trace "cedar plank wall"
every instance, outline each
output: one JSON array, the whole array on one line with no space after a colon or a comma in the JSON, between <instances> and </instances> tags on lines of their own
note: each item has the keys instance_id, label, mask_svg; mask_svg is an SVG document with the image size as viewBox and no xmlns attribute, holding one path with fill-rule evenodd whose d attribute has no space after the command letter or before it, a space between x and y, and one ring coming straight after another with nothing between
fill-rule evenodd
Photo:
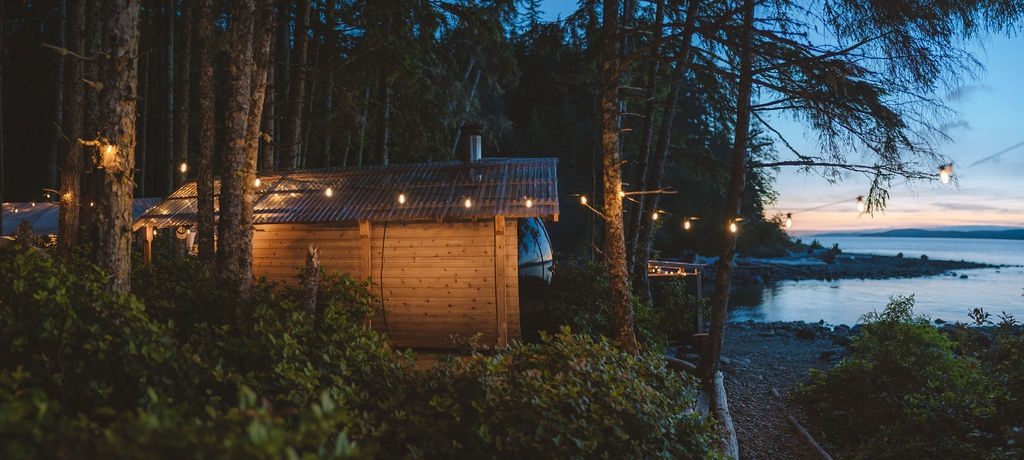
<instances>
[{"instance_id":1,"label":"cedar plank wall","mask_svg":"<svg viewBox=\"0 0 1024 460\"><path fill-rule=\"evenodd\" d=\"M498 330L494 259L495 249L495 224L493 220L473 222L425 223L390 223L386 224L377 222L370 223L370 273L373 294L384 299L386 318L379 314L372 322L374 329L389 334L393 344L400 347L433 348L453 348L452 336L470 337L482 333L476 343L494 346L498 341ZM358 226L341 227L317 224L274 224L256 226L253 242L253 271L255 276L264 276L273 281L296 284L298 270L304 265L306 247L313 242L320 248L322 264L327 271L342 271L358 278L361 272L360 252L361 246ZM505 222L505 280L508 341L520 338L518 295L518 254L517 221L508 218ZM381 242L385 242L382 260Z\"/></svg>"}]
</instances>

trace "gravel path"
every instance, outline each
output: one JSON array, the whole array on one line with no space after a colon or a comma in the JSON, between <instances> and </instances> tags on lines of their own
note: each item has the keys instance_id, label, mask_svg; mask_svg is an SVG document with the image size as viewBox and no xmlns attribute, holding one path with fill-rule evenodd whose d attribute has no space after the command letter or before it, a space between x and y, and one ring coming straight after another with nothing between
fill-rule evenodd
<instances>
[{"instance_id":1,"label":"gravel path","mask_svg":"<svg viewBox=\"0 0 1024 460\"><path fill-rule=\"evenodd\" d=\"M794 415L815 436L814 427L808 425L800 410L788 401L789 394L806 379L809 368L827 368L843 353L843 348L832 343L837 335L815 324L787 323L756 324L750 323L729 324L726 334L722 365L730 412L735 424L741 459L818 459L800 439L786 419L786 415ZM824 351L833 356L821 356Z\"/></svg>"}]
</instances>

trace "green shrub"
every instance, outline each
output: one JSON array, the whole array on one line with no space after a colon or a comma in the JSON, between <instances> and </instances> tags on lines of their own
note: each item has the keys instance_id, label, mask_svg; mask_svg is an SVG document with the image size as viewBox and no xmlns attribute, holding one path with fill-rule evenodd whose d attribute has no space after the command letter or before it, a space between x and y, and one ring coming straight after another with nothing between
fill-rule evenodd
<instances>
[{"instance_id":1,"label":"green shrub","mask_svg":"<svg viewBox=\"0 0 1024 460\"><path fill-rule=\"evenodd\" d=\"M545 300L547 319L543 329L550 333L557 332L561 326L569 326L573 331L595 337L613 337L613 319L606 268L599 264L580 261L570 261L558 265L553 272L552 284ZM694 297L686 294L686 286L683 281L651 282L656 305L652 306L634 297L634 318L637 338L647 350L662 351L666 345L686 338L695 331L697 309L707 307Z\"/></svg>"},{"instance_id":2,"label":"green shrub","mask_svg":"<svg viewBox=\"0 0 1024 460\"><path fill-rule=\"evenodd\" d=\"M497 354L447 362L429 372L413 372L410 356L391 351L385 338L361 326L375 302L363 283L338 275L323 275L317 319L302 311L297 291L257 282L247 303L206 289L215 289L216 281L193 260L156 260L155 269L140 266L134 274L136 295L110 295L103 291L104 275L93 266L56 261L38 251L13 249L0 252L0 458L182 458L545 457L713 457L710 428L689 413L696 384L667 372L657 357L636 358L621 353L611 344L565 333L536 345L519 345Z\"/></svg>"},{"instance_id":3,"label":"green shrub","mask_svg":"<svg viewBox=\"0 0 1024 460\"><path fill-rule=\"evenodd\" d=\"M808 407L814 418L824 428L822 438L840 458L998 458L1005 453L1005 430L1011 427L998 411L997 398L1007 394L976 358L955 354L956 344L929 324L927 318L913 316L913 298L896 297L883 312L866 315L863 336L854 339L850 357L829 371L812 371L808 382L797 391L797 398Z\"/></svg>"},{"instance_id":4,"label":"green shrub","mask_svg":"<svg viewBox=\"0 0 1024 460\"><path fill-rule=\"evenodd\" d=\"M696 382L667 370L660 355L637 357L623 354L610 342L572 334L566 329L554 336L545 335L540 344L518 344L497 355L442 362L418 378L419 388L407 395L407 411L395 415L395 427L381 444L409 445L409 451L396 454L428 458L717 458L712 427L688 410L695 406ZM426 397L426 404L417 402Z\"/></svg>"}]
</instances>

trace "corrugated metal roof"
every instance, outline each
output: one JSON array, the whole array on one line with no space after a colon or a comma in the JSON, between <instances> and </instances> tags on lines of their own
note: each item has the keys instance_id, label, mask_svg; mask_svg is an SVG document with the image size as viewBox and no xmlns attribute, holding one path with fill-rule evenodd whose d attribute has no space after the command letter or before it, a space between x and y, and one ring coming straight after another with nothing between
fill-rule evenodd
<instances>
[{"instance_id":1,"label":"corrugated metal roof","mask_svg":"<svg viewBox=\"0 0 1024 460\"><path fill-rule=\"evenodd\" d=\"M456 220L490 218L501 215L511 218L534 217L555 218L559 212L557 184L557 158L489 158L475 162L438 162L322 170L301 170L261 175L254 208L254 224L350 222L361 220L380 221ZM150 209L135 222L135 229L147 224L160 228L194 224L197 218L196 183L192 181L182 186L162 202ZM398 193L405 193L406 204L398 204ZM214 185L215 195L219 193L219 180ZM471 199L471 207L464 206L466 198ZM325 192L330 187L333 196L328 197ZM532 207L526 207L526 199L531 200Z\"/></svg>"},{"instance_id":2,"label":"corrugated metal roof","mask_svg":"<svg viewBox=\"0 0 1024 460\"><path fill-rule=\"evenodd\" d=\"M2 233L6 235L15 234L19 225L23 221L27 221L32 225L33 233L39 235L57 234L58 230L59 204L50 202L29 202L25 203L3 203L3 226ZM160 202L161 198L134 198L133 203L133 218L138 218L147 210Z\"/></svg>"}]
</instances>

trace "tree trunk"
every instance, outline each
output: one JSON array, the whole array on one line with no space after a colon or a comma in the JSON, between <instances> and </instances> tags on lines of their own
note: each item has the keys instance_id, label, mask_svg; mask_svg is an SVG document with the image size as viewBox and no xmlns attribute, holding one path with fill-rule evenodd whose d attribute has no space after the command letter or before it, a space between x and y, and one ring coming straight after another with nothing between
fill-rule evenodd
<instances>
[{"instance_id":1,"label":"tree trunk","mask_svg":"<svg viewBox=\"0 0 1024 460\"><path fill-rule=\"evenodd\" d=\"M101 173L97 168L95 151L89 148L84 156L86 166L80 186L80 236L89 241L95 241L97 232L95 202L97 198L99 177ZM105 5L101 0L88 0L86 9L87 17L87 31L86 48L89 56L96 56L96 60L86 63L87 79L91 82L99 82L103 80L101 68L105 60L100 54L103 49ZM84 124L85 136L89 139L95 139L101 128L104 116L100 104L100 89L91 85L85 85L85 111ZM145 170L140 168L140 173Z\"/></svg>"},{"instance_id":2,"label":"tree trunk","mask_svg":"<svg viewBox=\"0 0 1024 460\"><path fill-rule=\"evenodd\" d=\"M281 139L284 129L285 122L284 117L287 111L289 85L290 55L291 21L290 10L291 0L280 0L277 4L277 27L274 51L276 58L274 77L275 90L276 94L274 98L274 130L275 136L272 141L274 145L274 169L286 169L282 164L282 156Z\"/></svg>"},{"instance_id":3,"label":"tree trunk","mask_svg":"<svg viewBox=\"0 0 1024 460\"><path fill-rule=\"evenodd\" d=\"M79 141L83 136L83 121L84 99L83 89L84 65L82 59L72 57L66 61L66 100L67 104L65 121L66 151L60 178L58 241L58 252L64 257L70 257L71 249L77 245L79 233L79 216L81 200L80 183L84 166L82 150L82 145ZM85 20L84 1L74 0L69 3L68 14L68 43L67 48L80 55L84 55L84 36Z\"/></svg>"},{"instance_id":4,"label":"tree trunk","mask_svg":"<svg viewBox=\"0 0 1024 460\"><path fill-rule=\"evenodd\" d=\"M362 166L363 164L364 154L367 134L367 128L369 121L370 95L370 87L368 86L364 93L364 103L361 124L358 150L357 157L357 166Z\"/></svg>"},{"instance_id":5,"label":"tree trunk","mask_svg":"<svg viewBox=\"0 0 1024 460\"><path fill-rule=\"evenodd\" d=\"M146 186L147 156L148 124L150 117L149 102L150 78L150 56L148 52L142 60L141 78L138 104L140 104L137 140L137 155L138 177L136 181L136 188L139 196L147 196Z\"/></svg>"},{"instance_id":6,"label":"tree trunk","mask_svg":"<svg viewBox=\"0 0 1024 460\"><path fill-rule=\"evenodd\" d=\"M692 48L692 36L695 29L698 1L691 0L687 9L683 30L684 42L675 68L672 73L669 92L666 98L656 147L653 151L652 161L646 169L643 187L655 190L661 189L665 165L668 156L676 114L676 109L685 71L689 65ZM660 194L641 195L640 205L636 210L640 219L638 223L632 271L635 281L634 288L649 304L652 300L647 268L651 253L656 222L650 218L658 208Z\"/></svg>"},{"instance_id":7,"label":"tree trunk","mask_svg":"<svg viewBox=\"0 0 1024 460\"><path fill-rule=\"evenodd\" d=\"M176 12L176 0L166 0L165 7L166 33L165 37L166 55L164 79L165 83L164 94L165 98L164 111L164 128L165 180L165 196L172 192L180 174L174 156L174 123L175 93L174 71L175 51L174 35Z\"/></svg>"},{"instance_id":8,"label":"tree trunk","mask_svg":"<svg viewBox=\"0 0 1024 460\"><path fill-rule=\"evenodd\" d=\"M618 193L622 186L619 144L619 104L618 91L620 79L618 40L618 24L619 0L603 0L603 29L601 39L602 50L600 98L601 118L601 141L603 170L605 237L604 249L609 280L613 317L614 334L620 348L627 353L638 354L640 349L635 336L632 299L626 264L625 242L623 225L622 198Z\"/></svg>"},{"instance_id":9,"label":"tree trunk","mask_svg":"<svg viewBox=\"0 0 1024 460\"><path fill-rule=\"evenodd\" d=\"M299 0L295 2L296 8L296 19L294 35L294 48L291 58L291 74L289 78L289 90L287 110L281 135L283 139L279 145L281 151L281 161L280 167L284 169L291 169L296 166L295 161L300 150L301 120L303 109L306 74L306 55L307 57L310 0Z\"/></svg>"},{"instance_id":10,"label":"tree trunk","mask_svg":"<svg viewBox=\"0 0 1024 460\"><path fill-rule=\"evenodd\" d=\"M647 189L646 178L653 136L654 119L657 89L659 80L658 75L660 67L662 33L663 29L665 0L657 0L654 23L655 27L652 37L652 48L648 57L644 97L644 114L638 158L633 184L636 190L642 191ZM646 195L637 195L636 199L639 203L632 206L634 212L630 216L626 233L628 237L627 248L628 263L627 267L630 273L636 273L636 250L641 220L645 217L641 212Z\"/></svg>"},{"instance_id":11,"label":"tree trunk","mask_svg":"<svg viewBox=\"0 0 1024 460\"><path fill-rule=\"evenodd\" d=\"M318 316L317 301L320 273L320 251L316 246L310 245L307 249L306 261L304 277L302 281L303 291L303 307L309 317L311 322L315 322Z\"/></svg>"},{"instance_id":12,"label":"tree trunk","mask_svg":"<svg viewBox=\"0 0 1024 460\"><path fill-rule=\"evenodd\" d=\"M5 183L4 150L3 107L3 81L5 57L6 57L4 43L5 25L4 4L0 1L0 236L2 236L3 220L4 187Z\"/></svg>"},{"instance_id":13,"label":"tree trunk","mask_svg":"<svg viewBox=\"0 0 1024 460\"><path fill-rule=\"evenodd\" d=\"M723 346L726 315L730 293L736 242L736 235L727 228L740 214L745 178L750 120L750 105L752 89L753 34L754 22L754 0L745 0L742 35L742 48L740 59L739 81L737 95L737 113L734 134L734 144L731 157L730 180L726 201L725 223L715 283L715 290L711 307L711 322L708 335L696 374L709 381L718 369L720 355Z\"/></svg>"},{"instance_id":14,"label":"tree trunk","mask_svg":"<svg viewBox=\"0 0 1024 460\"><path fill-rule=\"evenodd\" d=\"M58 61L56 65L55 97L53 117L53 135L51 148L47 164L47 188L54 189L58 187L58 166L61 147L65 142L62 132L64 107L65 77L65 67L68 57L58 54ZM67 48L65 30L66 32L67 0L63 0L58 4L57 31L57 47Z\"/></svg>"},{"instance_id":15,"label":"tree trunk","mask_svg":"<svg viewBox=\"0 0 1024 460\"><path fill-rule=\"evenodd\" d=\"M197 196L198 206L197 233L199 257L208 264L215 260L214 229L214 197L213 176L215 141L215 104L213 60L213 24L215 13L213 9L213 0L199 0L196 31L198 73L197 78L198 113L197 117L198 127Z\"/></svg>"},{"instance_id":16,"label":"tree trunk","mask_svg":"<svg viewBox=\"0 0 1024 460\"><path fill-rule=\"evenodd\" d=\"M109 68L105 74L101 104L106 121L101 124L101 135L106 144L100 148L102 175L102 190L96 202L97 213L98 237L96 241L96 263L109 274L108 288L114 292L127 293L130 288L132 207L135 136L137 67L139 36L139 0L110 0L107 15L108 26L107 36L111 38Z\"/></svg>"},{"instance_id":17,"label":"tree trunk","mask_svg":"<svg viewBox=\"0 0 1024 460\"><path fill-rule=\"evenodd\" d=\"M231 60L229 66L231 85L229 89L228 114L225 125L229 141L224 152L220 199L220 239L218 255L221 274L228 288L236 291L242 299L247 298L251 289L252 224L259 128L262 118L262 110L266 89L266 77L273 26L273 10L271 0L261 0L258 12L252 0L234 2L230 30Z\"/></svg>"},{"instance_id":18,"label":"tree trunk","mask_svg":"<svg viewBox=\"0 0 1024 460\"><path fill-rule=\"evenodd\" d=\"M330 167L334 166L332 147L333 133L334 129L333 120L333 94L334 90L333 73L329 73L325 88L325 114L323 138L323 148L324 162L326 167Z\"/></svg>"},{"instance_id":19,"label":"tree trunk","mask_svg":"<svg viewBox=\"0 0 1024 460\"><path fill-rule=\"evenodd\" d=\"M391 92L388 80L382 71L379 78L379 95L382 99L380 113L380 128L377 147L380 156L381 164L385 166L389 165L389 149L388 149L390 130L390 106Z\"/></svg>"},{"instance_id":20,"label":"tree trunk","mask_svg":"<svg viewBox=\"0 0 1024 460\"><path fill-rule=\"evenodd\" d=\"M267 86L268 90L265 96L261 131L262 147L262 159L259 170L264 172L275 170L275 111L276 65L271 63L267 70ZM277 45L272 44L272 55L275 53L273 47Z\"/></svg>"},{"instance_id":21,"label":"tree trunk","mask_svg":"<svg viewBox=\"0 0 1024 460\"><path fill-rule=\"evenodd\" d=\"M175 143L176 150L175 161L176 165L187 164L190 147L189 138L189 131L191 67L191 27L193 20L193 6L189 1L182 5L183 13L182 27L179 32L180 36L179 59L177 83L179 91L178 96L179 100L176 109L176 117L175 124L177 137ZM175 190L187 180L187 169L184 174L179 170L175 177Z\"/></svg>"}]
</instances>

